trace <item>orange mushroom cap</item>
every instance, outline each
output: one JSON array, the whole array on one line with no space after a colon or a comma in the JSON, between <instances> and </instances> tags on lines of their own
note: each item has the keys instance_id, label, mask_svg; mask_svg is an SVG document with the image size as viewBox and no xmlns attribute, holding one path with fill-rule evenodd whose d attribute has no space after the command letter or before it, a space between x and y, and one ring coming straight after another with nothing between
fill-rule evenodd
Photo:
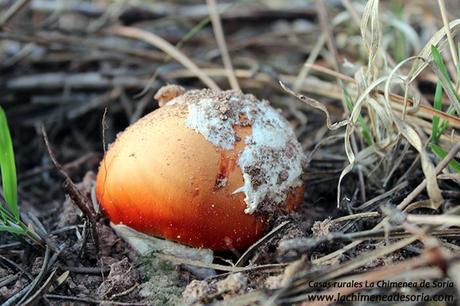
<instances>
[{"instance_id":1,"label":"orange mushroom cap","mask_svg":"<svg viewBox=\"0 0 460 306\"><path fill-rule=\"evenodd\" d=\"M243 172L239 164L239 160L247 145L245 141L254 131L251 125L234 125L235 140L232 147L225 149L208 140L203 134L187 125L190 112L187 103L169 103L147 115L126 129L111 146L100 165L97 180L96 193L98 201L111 221L116 224L124 224L142 232L197 247L204 247L217 250L246 248L261 237L267 227L268 215L263 213L246 213L248 206L245 200L248 196L243 192L235 192L245 184ZM298 184L291 188L276 211L296 209L303 197L303 187ZM177 98L186 99L186 94Z\"/></svg>"}]
</instances>

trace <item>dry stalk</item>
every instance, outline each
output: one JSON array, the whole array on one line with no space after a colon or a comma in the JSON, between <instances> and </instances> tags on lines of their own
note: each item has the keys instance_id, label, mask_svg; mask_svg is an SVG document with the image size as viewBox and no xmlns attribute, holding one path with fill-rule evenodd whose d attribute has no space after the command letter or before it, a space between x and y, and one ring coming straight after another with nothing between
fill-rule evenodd
<instances>
[{"instance_id":1,"label":"dry stalk","mask_svg":"<svg viewBox=\"0 0 460 306\"><path fill-rule=\"evenodd\" d=\"M222 58L229 82L233 90L241 90L234 72L233 66L231 60L226 43L221 21L220 18L218 10L217 12L216 1L214 0L207 0L210 15L214 31L215 36Z\"/></svg>"}]
</instances>

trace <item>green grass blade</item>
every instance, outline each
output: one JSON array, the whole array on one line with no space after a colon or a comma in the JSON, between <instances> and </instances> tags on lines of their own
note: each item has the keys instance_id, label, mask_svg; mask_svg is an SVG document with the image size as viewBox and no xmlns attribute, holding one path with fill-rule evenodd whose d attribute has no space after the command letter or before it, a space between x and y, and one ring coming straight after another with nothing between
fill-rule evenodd
<instances>
[{"instance_id":1,"label":"green grass blade","mask_svg":"<svg viewBox=\"0 0 460 306\"><path fill-rule=\"evenodd\" d=\"M454 102L459 103L460 103L460 97L454 87L447 69L441 55L437 47L433 45L432 44L431 48L433 59L436 65L439 70L441 79L443 79L445 86L447 86L446 90L448 90L455 97L456 101Z\"/></svg>"},{"instance_id":2,"label":"green grass blade","mask_svg":"<svg viewBox=\"0 0 460 306\"><path fill-rule=\"evenodd\" d=\"M0 232L7 232L12 234L16 234L20 235L25 234L25 233L24 229L18 226L15 226L11 225L11 226L3 224L0 224Z\"/></svg>"},{"instance_id":3,"label":"green grass blade","mask_svg":"<svg viewBox=\"0 0 460 306\"><path fill-rule=\"evenodd\" d=\"M433 59L436 65L442 74L446 79L450 81L450 77L446 66L445 65L441 55L437 47L433 45L432 46L431 48Z\"/></svg>"},{"instance_id":4,"label":"green grass blade","mask_svg":"<svg viewBox=\"0 0 460 306\"><path fill-rule=\"evenodd\" d=\"M441 159L447 156L447 152L445 152L442 148L435 144L432 144L430 145L433 152ZM455 160L451 160L448 165L451 169L458 173L460 173L460 163Z\"/></svg>"},{"instance_id":5,"label":"green grass blade","mask_svg":"<svg viewBox=\"0 0 460 306\"><path fill-rule=\"evenodd\" d=\"M2 180L2 186L4 197L8 207L13 215L16 221L19 222L19 213L17 195L17 182L15 161L13 147L10 132L5 113L2 107L0 107L0 168Z\"/></svg>"},{"instance_id":6,"label":"green grass blade","mask_svg":"<svg viewBox=\"0 0 460 306\"><path fill-rule=\"evenodd\" d=\"M439 116L433 116L432 121L432 143L437 143L441 134L440 129L440 120ZM436 87L435 95L434 100L434 108L437 110L441 110L442 106L442 85L440 81L438 81Z\"/></svg>"}]
</instances>

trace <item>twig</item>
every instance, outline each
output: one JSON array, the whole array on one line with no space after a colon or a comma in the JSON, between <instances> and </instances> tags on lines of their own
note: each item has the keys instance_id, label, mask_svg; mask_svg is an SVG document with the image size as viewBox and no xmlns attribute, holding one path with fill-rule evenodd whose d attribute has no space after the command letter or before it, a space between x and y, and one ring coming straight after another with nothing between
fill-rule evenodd
<instances>
[{"instance_id":1,"label":"twig","mask_svg":"<svg viewBox=\"0 0 460 306\"><path fill-rule=\"evenodd\" d=\"M216 40L221 54L225 69L227 73L228 79L232 89L240 91L241 90L234 72L233 66L231 61L226 43L221 21L217 9L215 0L207 0L208 8L209 8L209 12L213 27Z\"/></svg>"},{"instance_id":2,"label":"twig","mask_svg":"<svg viewBox=\"0 0 460 306\"><path fill-rule=\"evenodd\" d=\"M354 210L369 210L373 208L373 206L379 205L383 199L387 198L393 195L400 190L401 190L409 185L408 184L407 180L404 180L396 185L391 189L379 195L360 205L356 207L354 206L351 208Z\"/></svg>"},{"instance_id":3,"label":"twig","mask_svg":"<svg viewBox=\"0 0 460 306\"><path fill-rule=\"evenodd\" d=\"M64 187L69 196L72 200L75 205L80 209L89 220L91 225L92 233L97 250L99 251L99 239L96 226L97 226L97 222L98 216L94 209L90 200L84 195L80 191L70 177L65 171L62 166L57 160L50 146L47 134L43 125L42 127L42 133L45 144L49 155L54 165L64 178Z\"/></svg>"},{"instance_id":4,"label":"twig","mask_svg":"<svg viewBox=\"0 0 460 306\"><path fill-rule=\"evenodd\" d=\"M67 73L59 72L46 73L30 74L8 79L5 85L6 89L13 91L19 91L42 90L40 91L53 90L66 88L92 90L107 89L112 91L121 86L130 89L136 89L143 88L146 84L145 80L136 76L114 76L110 77L99 72Z\"/></svg>"},{"instance_id":5,"label":"twig","mask_svg":"<svg viewBox=\"0 0 460 306\"><path fill-rule=\"evenodd\" d=\"M9 243L0 245L0 250L6 249L15 248L22 245L21 242L13 242Z\"/></svg>"}]
</instances>

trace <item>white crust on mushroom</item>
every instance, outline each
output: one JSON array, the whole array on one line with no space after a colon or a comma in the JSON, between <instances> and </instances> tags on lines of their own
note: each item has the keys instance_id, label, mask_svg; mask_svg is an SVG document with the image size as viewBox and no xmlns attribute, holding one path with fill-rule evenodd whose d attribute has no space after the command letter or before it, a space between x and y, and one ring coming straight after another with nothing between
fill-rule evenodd
<instances>
[{"instance_id":1,"label":"white crust on mushroom","mask_svg":"<svg viewBox=\"0 0 460 306\"><path fill-rule=\"evenodd\" d=\"M272 211L285 201L287 196L292 189L301 185L302 163L304 159L304 153L289 122L265 100L259 100L252 95L234 91L216 91L205 89L203 90L192 90L170 101L167 105L182 104L187 105L188 111L186 125L202 135L216 146L228 150L232 149L238 138L234 130L234 126L252 126L252 134L244 138L245 147L238 160L238 164L243 174L244 184L233 193L244 192L247 206L245 213L251 214L257 211Z\"/></svg>"}]
</instances>

